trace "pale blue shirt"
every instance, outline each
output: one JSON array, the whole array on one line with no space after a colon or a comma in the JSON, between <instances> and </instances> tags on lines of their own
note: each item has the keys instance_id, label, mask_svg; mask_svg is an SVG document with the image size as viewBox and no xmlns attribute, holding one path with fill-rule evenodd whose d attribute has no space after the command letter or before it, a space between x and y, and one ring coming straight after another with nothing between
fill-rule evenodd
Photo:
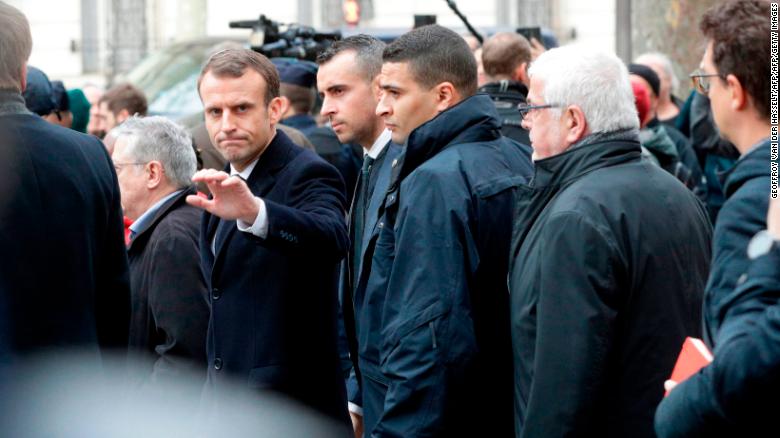
<instances>
[{"instance_id":1,"label":"pale blue shirt","mask_svg":"<svg viewBox=\"0 0 780 438\"><path fill-rule=\"evenodd\" d=\"M151 222L164 203L184 191L184 189L179 189L162 198L148 209L130 225L129 229L131 233L131 238L133 238L137 235L139 231L146 227L149 222Z\"/></svg>"}]
</instances>

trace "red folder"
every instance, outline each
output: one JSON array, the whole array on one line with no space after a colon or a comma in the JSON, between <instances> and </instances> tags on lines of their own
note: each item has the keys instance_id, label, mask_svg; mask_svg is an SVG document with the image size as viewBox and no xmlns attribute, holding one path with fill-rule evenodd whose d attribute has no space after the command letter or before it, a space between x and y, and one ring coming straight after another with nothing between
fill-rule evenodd
<instances>
[{"instance_id":1,"label":"red folder","mask_svg":"<svg viewBox=\"0 0 780 438\"><path fill-rule=\"evenodd\" d=\"M687 337L685 340L669 381L670 380L676 384L685 380L697 372L702 368L712 362L713 358L712 354L701 339ZM670 391L666 391L667 396Z\"/></svg>"}]
</instances>

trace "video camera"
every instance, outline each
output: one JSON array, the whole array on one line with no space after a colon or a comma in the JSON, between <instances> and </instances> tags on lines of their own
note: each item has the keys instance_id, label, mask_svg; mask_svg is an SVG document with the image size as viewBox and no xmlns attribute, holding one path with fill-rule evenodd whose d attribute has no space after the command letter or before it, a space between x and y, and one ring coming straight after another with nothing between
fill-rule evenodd
<instances>
[{"instance_id":1,"label":"video camera","mask_svg":"<svg viewBox=\"0 0 780 438\"><path fill-rule=\"evenodd\" d=\"M282 24L272 20L261 14L257 20L234 21L229 23L229 28L240 28L253 29L250 38L250 45L252 49L270 58L275 57L283 57L294 58L311 61L315 60L318 54L326 49L334 42L341 39L341 31L327 32L318 32L312 27L295 24Z\"/></svg>"}]
</instances>

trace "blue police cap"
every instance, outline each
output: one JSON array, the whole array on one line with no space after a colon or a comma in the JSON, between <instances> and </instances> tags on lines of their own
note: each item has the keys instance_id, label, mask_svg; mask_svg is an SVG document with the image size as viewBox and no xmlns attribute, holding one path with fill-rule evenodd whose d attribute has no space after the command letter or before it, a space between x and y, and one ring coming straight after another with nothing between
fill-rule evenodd
<instances>
[{"instance_id":1,"label":"blue police cap","mask_svg":"<svg viewBox=\"0 0 780 438\"><path fill-rule=\"evenodd\" d=\"M49 114L56 109L56 104L51 83L45 73L34 67L28 65L27 72L27 85L23 95L27 108L32 112L42 116Z\"/></svg>"},{"instance_id":2,"label":"blue police cap","mask_svg":"<svg viewBox=\"0 0 780 438\"><path fill-rule=\"evenodd\" d=\"M307 88L313 88L316 84L317 65L310 62L286 58L276 58L271 61L276 65L279 72L280 82L300 86Z\"/></svg>"},{"instance_id":3,"label":"blue police cap","mask_svg":"<svg viewBox=\"0 0 780 438\"><path fill-rule=\"evenodd\" d=\"M59 80L54 80L56 81L51 81L52 90L52 94L55 100L56 108L60 111L69 111L70 107L69 96L63 82Z\"/></svg>"}]
</instances>

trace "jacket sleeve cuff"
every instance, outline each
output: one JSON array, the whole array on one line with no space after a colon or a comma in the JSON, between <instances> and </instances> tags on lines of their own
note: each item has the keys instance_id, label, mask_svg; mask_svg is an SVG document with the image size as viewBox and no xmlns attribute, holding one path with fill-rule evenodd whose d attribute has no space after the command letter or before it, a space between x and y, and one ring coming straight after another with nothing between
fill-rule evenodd
<instances>
[{"instance_id":1,"label":"jacket sleeve cuff","mask_svg":"<svg viewBox=\"0 0 780 438\"><path fill-rule=\"evenodd\" d=\"M239 231L251 233L253 235L263 239L267 238L269 224L266 206L264 201L260 197L255 197L255 200L258 206L258 214L253 224L249 224L239 219L235 222Z\"/></svg>"},{"instance_id":2,"label":"jacket sleeve cuff","mask_svg":"<svg viewBox=\"0 0 780 438\"><path fill-rule=\"evenodd\" d=\"M362 417L363 415L363 408L351 402L348 402L348 408L349 412L358 415Z\"/></svg>"},{"instance_id":3,"label":"jacket sleeve cuff","mask_svg":"<svg viewBox=\"0 0 780 438\"><path fill-rule=\"evenodd\" d=\"M765 277L776 278L780 277L780 244L776 243L768 253L755 259L751 264L746 275L746 278L754 278Z\"/></svg>"}]
</instances>

